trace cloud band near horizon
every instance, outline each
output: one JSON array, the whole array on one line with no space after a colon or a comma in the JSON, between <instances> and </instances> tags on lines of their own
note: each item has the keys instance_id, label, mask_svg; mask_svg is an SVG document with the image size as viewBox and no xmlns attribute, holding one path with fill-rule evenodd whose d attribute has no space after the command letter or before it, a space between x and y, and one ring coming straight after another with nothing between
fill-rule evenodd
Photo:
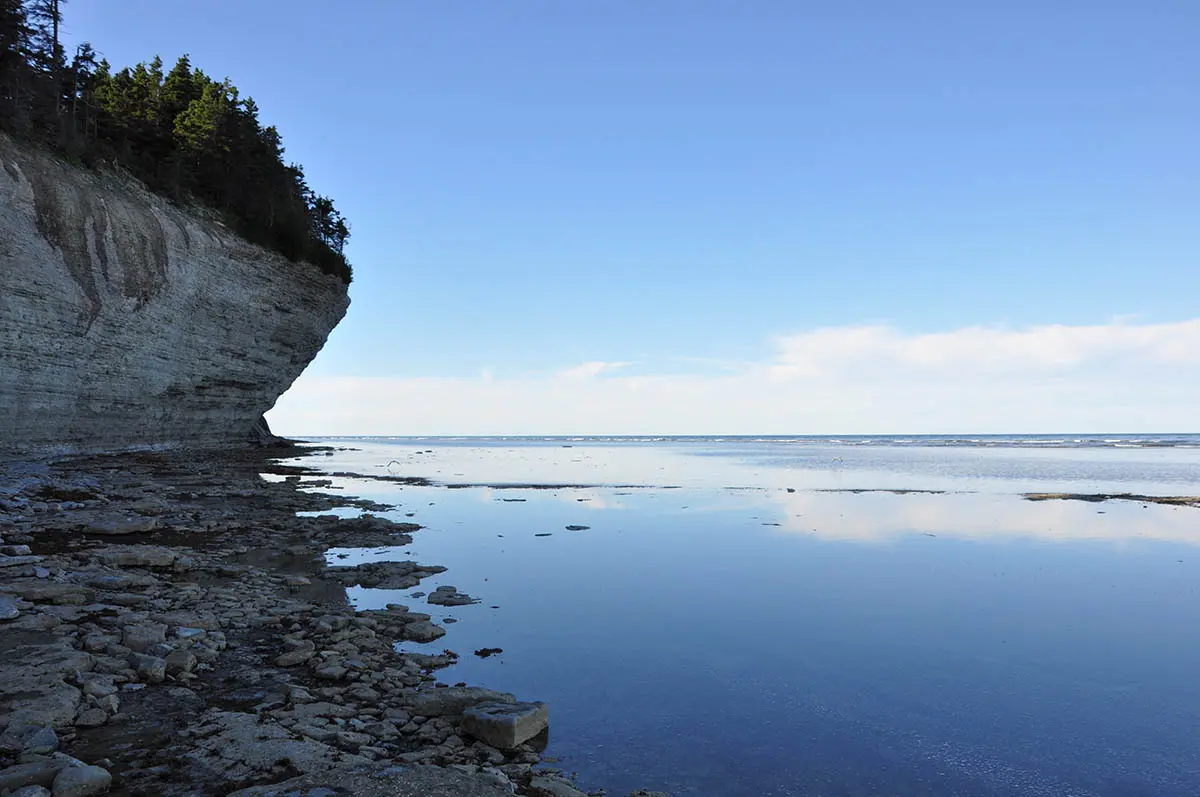
<instances>
[{"instance_id":1,"label":"cloud band near horizon","mask_svg":"<svg viewBox=\"0 0 1200 797\"><path fill-rule=\"evenodd\" d=\"M275 431L287 435L754 434L877 434L1195 432L1200 395L1200 319L1161 324L1051 325L1015 330L977 326L915 335L884 325L828 327L775 338L771 357L735 365L720 374L630 373L631 362L594 360L540 375L505 377L490 370L478 377L302 376L268 416Z\"/></svg>"}]
</instances>

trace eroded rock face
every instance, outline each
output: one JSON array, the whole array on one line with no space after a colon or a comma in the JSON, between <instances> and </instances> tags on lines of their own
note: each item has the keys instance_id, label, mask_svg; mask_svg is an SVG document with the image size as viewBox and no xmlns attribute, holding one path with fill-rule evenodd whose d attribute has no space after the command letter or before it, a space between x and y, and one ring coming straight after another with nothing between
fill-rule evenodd
<instances>
[{"instance_id":1,"label":"eroded rock face","mask_svg":"<svg viewBox=\"0 0 1200 797\"><path fill-rule=\"evenodd\" d=\"M246 441L260 419L318 352L349 306L346 287L339 279L246 242L214 218L182 209L126 180L89 172L19 145L0 134L0 417L5 418L0 455L76 453L187 445L217 447Z\"/></svg>"}]
</instances>

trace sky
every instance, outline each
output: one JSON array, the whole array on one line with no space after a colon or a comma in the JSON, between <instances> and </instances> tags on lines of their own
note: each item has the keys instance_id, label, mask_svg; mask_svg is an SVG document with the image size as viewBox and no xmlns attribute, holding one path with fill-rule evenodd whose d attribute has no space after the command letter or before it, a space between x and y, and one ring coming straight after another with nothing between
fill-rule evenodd
<instances>
[{"instance_id":1,"label":"sky","mask_svg":"<svg viewBox=\"0 0 1200 797\"><path fill-rule=\"evenodd\" d=\"M351 221L352 307L320 355L267 417L283 434L826 434L1200 431L1200 48L1200 3L1189 0L806 2L799 0L364 0L339 6L305 0L72 0L66 9L68 40L90 40L115 66L190 53L192 63L253 97L315 189L332 197Z\"/></svg>"}]
</instances>

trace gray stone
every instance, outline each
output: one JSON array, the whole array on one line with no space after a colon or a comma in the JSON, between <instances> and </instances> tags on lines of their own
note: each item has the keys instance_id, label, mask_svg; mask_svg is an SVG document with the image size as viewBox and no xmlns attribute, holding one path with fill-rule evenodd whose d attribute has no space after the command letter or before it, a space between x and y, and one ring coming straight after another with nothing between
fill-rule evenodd
<instances>
[{"instance_id":1,"label":"gray stone","mask_svg":"<svg viewBox=\"0 0 1200 797\"><path fill-rule=\"evenodd\" d=\"M481 703L506 704L516 704L515 695L477 687L448 687L419 692L409 710L414 715L427 717L446 716L456 716L463 713L466 709Z\"/></svg>"},{"instance_id":2,"label":"gray stone","mask_svg":"<svg viewBox=\"0 0 1200 797\"><path fill-rule=\"evenodd\" d=\"M144 653L153 645L165 643L167 626L160 624L136 625L127 626L123 629L122 644L135 652Z\"/></svg>"},{"instance_id":3,"label":"gray stone","mask_svg":"<svg viewBox=\"0 0 1200 797\"><path fill-rule=\"evenodd\" d=\"M45 726L36 730L25 739L22 746L22 753L32 755L48 755L58 750L59 744L59 739L53 728L49 726Z\"/></svg>"},{"instance_id":4,"label":"gray stone","mask_svg":"<svg viewBox=\"0 0 1200 797\"><path fill-rule=\"evenodd\" d=\"M0 555L0 568L7 568L40 563L45 558L40 556L6 556Z\"/></svg>"},{"instance_id":5,"label":"gray stone","mask_svg":"<svg viewBox=\"0 0 1200 797\"><path fill-rule=\"evenodd\" d=\"M158 657L134 653L131 657L131 662L139 677L150 683L160 683L165 679L166 671L166 663L164 659Z\"/></svg>"},{"instance_id":6,"label":"gray stone","mask_svg":"<svg viewBox=\"0 0 1200 797\"><path fill-rule=\"evenodd\" d=\"M61 770L53 782L52 791L54 797L89 797L107 792L111 786L112 778L108 771L98 766L85 765L67 767Z\"/></svg>"},{"instance_id":7,"label":"gray stone","mask_svg":"<svg viewBox=\"0 0 1200 797\"><path fill-rule=\"evenodd\" d=\"M342 763L346 765L366 765L367 759L341 751L336 748L308 738L297 739L290 730L271 723L260 723L258 715L236 712L208 712L198 727L200 735L195 741L195 749L184 755L206 766L218 767L229 781L245 780L271 771L280 760L286 759L301 773L324 772Z\"/></svg>"},{"instance_id":8,"label":"gray stone","mask_svg":"<svg viewBox=\"0 0 1200 797\"><path fill-rule=\"evenodd\" d=\"M13 792L9 797L52 797L52 793L46 788L42 786L31 785L23 787Z\"/></svg>"},{"instance_id":9,"label":"gray stone","mask_svg":"<svg viewBox=\"0 0 1200 797\"><path fill-rule=\"evenodd\" d=\"M31 548L27 545L0 545L0 554L7 556L27 556L32 554Z\"/></svg>"},{"instance_id":10,"label":"gray stone","mask_svg":"<svg viewBox=\"0 0 1200 797\"><path fill-rule=\"evenodd\" d=\"M536 736L548 727L548 706L543 702L523 703L497 703L480 703L463 712L462 731L496 748L507 750L513 749Z\"/></svg>"},{"instance_id":11,"label":"gray stone","mask_svg":"<svg viewBox=\"0 0 1200 797\"><path fill-rule=\"evenodd\" d=\"M314 653L312 649L300 649L282 654L275 659L275 665L282 667L290 667L305 663L313 657Z\"/></svg>"},{"instance_id":12,"label":"gray stone","mask_svg":"<svg viewBox=\"0 0 1200 797\"><path fill-rule=\"evenodd\" d=\"M49 760L42 760L13 766L0 770L0 793L9 790L15 790L29 785L50 786L62 768L62 764Z\"/></svg>"},{"instance_id":13,"label":"gray stone","mask_svg":"<svg viewBox=\"0 0 1200 797\"><path fill-rule=\"evenodd\" d=\"M87 529L87 533L96 535L111 536L120 536L137 533L144 533L156 529L158 525L158 517L148 517L134 516L132 517L114 517L97 520L92 522Z\"/></svg>"},{"instance_id":14,"label":"gray stone","mask_svg":"<svg viewBox=\"0 0 1200 797\"><path fill-rule=\"evenodd\" d=\"M181 555L177 549L167 547L146 545L129 545L125 546L111 546L101 550L96 556L97 562L113 567L127 567L172 568Z\"/></svg>"},{"instance_id":15,"label":"gray stone","mask_svg":"<svg viewBox=\"0 0 1200 797\"><path fill-rule=\"evenodd\" d=\"M559 777L548 775L538 775L532 778L529 788L531 794L537 797L588 797L586 793L576 788L569 782Z\"/></svg>"},{"instance_id":16,"label":"gray stone","mask_svg":"<svg viewBox=\"0 0 1200 797\"><path fill-rule=\"evenodd\" d=\"M439 605L451 607L467 605L478 602L465 593L459 593L454 586L440 586L428 595L427 602L434 605Z\"/></svg>"},{"instance_id":17,"label":"gray stone","mask_svg":"<svg viewBox=\"0 0 1200 797\"><path fill-rule=\"evenodd\" d=\"M188 650L178 650L172 652L165 657L166 672L170 675L176 675L192 672L198 663L196 656Z\"/></svg>"},{"instance_id":18,"label":"gray stone","mask_svg":"<svg viewBox=\"0 0 1200 797\"><path fill-rule=\"evenodd\" d=\"M20 611L17 607L16 602L10 598L0 595L0 621L7 621L15 619L20 616Z\"/></svg>"},{"instance_id":19,"label":"gray stone","mask_svg":"<svg viewBox=\"0 0 1200 797\"><path fill-rule=\"evenodd\" d=\"M232 793L229 797L331 797L337 795L353 795L357 797L513 797L511 784L501 782L492 773L469 773L454 769L423 765L402 766L391 764L378 764L370 766L346 766L324 773L306 775L276 784L243 789Z\"/></svg>"},{"instance_id":20,"label":"gray stone","mask_svg":"<svg viewBox=\"0 0 1200 797\"><path fill-rule=\"evenodd\" d=\"M76 718L75 725L82 728L91 728L98 727L105 724L108 718L104 710L97 708L92 708L84 711Z\"/></svg>"},{"instance_id":21,"label":"gray stone","mask_svg":"<svg viewBox=\"0 0 1200 797\"><path fill-rule=\"evenodd\" d=\"M433 641L445 635L445 630L429 621L425 620L412 623L405 625L402 634L403 639L421 643Z\"/></svg>"}]
</instances>

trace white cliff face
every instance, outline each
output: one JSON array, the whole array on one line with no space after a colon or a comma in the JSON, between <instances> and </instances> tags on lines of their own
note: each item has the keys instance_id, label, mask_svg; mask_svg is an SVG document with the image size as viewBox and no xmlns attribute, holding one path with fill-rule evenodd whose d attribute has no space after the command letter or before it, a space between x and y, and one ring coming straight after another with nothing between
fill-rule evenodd
<instances>
[{"instance_id":1,"label":"white cliff face","mask_svg":"<svg viewBox=\"0 0 1200 797\"><path fill-rule=\"evenodd\" d=\"M220 446L244 443L258 420L312 360L349 305L346 287L339 279L246 242L206 213L184 210L124 179L89 172L19 145L0 134L0 454L53 454L180 446Z\"/></svg>"}]
</instances>

